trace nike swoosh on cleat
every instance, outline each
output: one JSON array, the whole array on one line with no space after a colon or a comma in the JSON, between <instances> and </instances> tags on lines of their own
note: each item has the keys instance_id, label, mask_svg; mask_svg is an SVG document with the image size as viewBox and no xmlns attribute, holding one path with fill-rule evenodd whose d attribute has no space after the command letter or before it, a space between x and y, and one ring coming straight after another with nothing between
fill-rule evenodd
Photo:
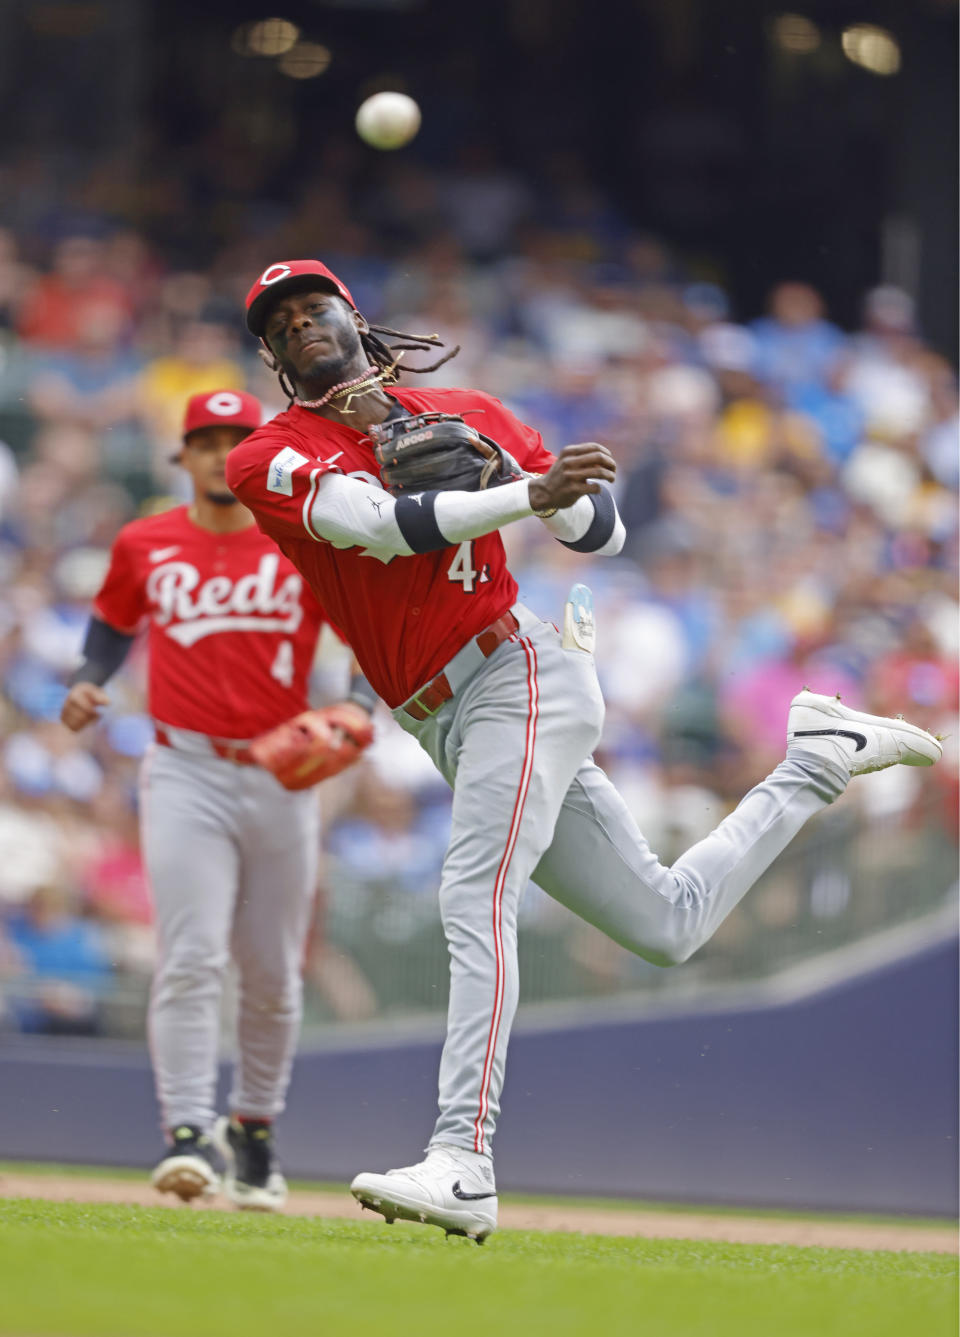
<instances>
[{"instance_id":1,"label":"nike swoosh on cleat","mask_svg":"<svg viewBox=\"0 0 960 1337\"><path fill-rule=\"evenodd\" d=\"M855 751L863 750L866 746L867 740L865 736L859 733L842 729L822 729L818 730L798 730L793 732L791 736L795 738L810 736L841 736L850 739L856 743Z\"/></svg>"},{"instance_id":2,"label":"nike swoosh on cleat","mask_svg":"<svg viewBox=\"0 0 960 1337\"><path fill-rule=\"evenodd\" d=\"M461 1190L461 1181L457 1180L451 1190L454 1197L463 1201L471 1201L492 1198L497 1196L496 1192L474 1193L468 1193Z\"/></svg>"}]
</instances>

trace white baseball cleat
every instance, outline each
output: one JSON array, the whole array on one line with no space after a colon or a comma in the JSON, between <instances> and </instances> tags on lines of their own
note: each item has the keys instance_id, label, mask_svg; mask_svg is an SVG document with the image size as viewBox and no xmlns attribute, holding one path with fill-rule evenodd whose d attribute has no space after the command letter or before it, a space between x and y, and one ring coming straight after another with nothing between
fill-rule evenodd
<instances>
[{"instance_id":1,"label":"white baseball cleat","mask_svg":"<svg viewBox=\"0 0 960 1337\"><path fill-rule=\"evenodd\" d=\"M349 1187L362 1206L377 1211L390 1223L397 1218L439 1226L449 1234L464 1235L482 1243L497 1226L497 1196L492 1165L488 1158L452 1146L437 1146L429 1150L425 1160L417 1165L391 1170L384 1174L360 1173Z\"/></svg>"},{"instance_id":2,"label":"white baseball cleat","mask_svg":"<svg viewBox=\"0 0 960 1337\"><path fill-rule=\"evenodd\" d=\"M851 776L879 771L894 765L930 766L942 757L942 744L935 736L899 717L885 718L857 711L843 705L839 698L820 695L803 688L792 701L788 721L788 743L795 743L832 760L843 760L849 768Z\"/></svg>"}]
</instances>

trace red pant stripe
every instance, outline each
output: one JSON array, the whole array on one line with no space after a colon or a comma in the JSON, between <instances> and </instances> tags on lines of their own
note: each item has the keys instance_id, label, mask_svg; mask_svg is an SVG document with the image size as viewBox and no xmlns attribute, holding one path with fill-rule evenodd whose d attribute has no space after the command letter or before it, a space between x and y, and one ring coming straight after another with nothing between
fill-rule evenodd
<instances>
[{"instance_id":1,"label":"red pant stripe","mask_svg":"<svg viewBox=\"0 0 960 1337\"><path fill-rule=\"evenodd\" d=\"M502 897L510 862L518 836L533 766L539 696L536 653L531 641L525 638L520 641L526 654L528 669L528 713L524 757L507 840L495 881L492 910L492 920L496 962L494 1006L485 1057L475 1129L474 1150L480 1154L485 1150L484 1122L488 1112L488 1095L503 1005L504 985L504 969L502 935Z\"/></svg>"}]
</instances>

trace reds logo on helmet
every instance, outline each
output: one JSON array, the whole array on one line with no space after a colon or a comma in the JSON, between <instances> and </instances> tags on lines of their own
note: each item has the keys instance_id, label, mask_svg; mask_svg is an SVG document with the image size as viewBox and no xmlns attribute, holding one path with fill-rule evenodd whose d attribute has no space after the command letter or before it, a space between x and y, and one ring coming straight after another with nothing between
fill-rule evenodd
<instances>
[{"instance_id":1,"label":"reds logo on helmet","mask_svg":"<svg viewBox=\"0 0 960 1337\"><path fill-rule=\"evenodd\" d=\"M273 263L264 271L259 280L260 286L266 286L275 282L291 274L291 266L285 263Z\"/></svg>"},{"instance_id":2,"label":"reds logo on helmet","mask_svg":"<svg viewBox=\"0 0 960 1337\"><path fill-rule=\"evenodd\" d=\"M328 267L318 260L291 260L271 263L254 283L246 297L247 326L251 333L262 339L266 314L272 305L295 292L307 291L315 287L318 291L333 291L356 309L356 304L348 288Z\"/></svg>"},{"instance_id":3,"label":"reds logo on helmet","mask_svg":"<svg viewBox=\"0 0 960 1337\"><path fill-rule=\"evenodd\" d=\"M187 647L211 635L226 631L295 633L302 621L303 611L300 600L304 581L298 574L290 573L277 585L279 554L270 552L261 558L257 571L234 580L224 575L214 576L201 583L199 571L189 562L173 561L159 565L151 572L147 582L147 598L155 605L154 620L174 640Z\"/></svg>"},{"instance_id":4,"label":"reds logo on helmet","mask_svg":"<svg viewBox=\"0 0 960 1337\"><path fill-rule=\"evenodd\" d=\"M204 428L224 426L247 428L251 431L260 425L263 414L259 400L251 394L230 388L216 388L193 394L186 403L183 424L183 434L185 439L194 432Z\"/></svg>"},{"instance_id":5,"label":"reds logo on helmet","mask_svg":"<svg viewBox=\"0 0 960 1337\"><path fill-rule=\"evenodd\" d=\"M241 412L244 403L238 394L228 391L220 391L210 396L205 402L204 407L211 413L225 417L234 416Z\"/></svg>"}]
</instances>

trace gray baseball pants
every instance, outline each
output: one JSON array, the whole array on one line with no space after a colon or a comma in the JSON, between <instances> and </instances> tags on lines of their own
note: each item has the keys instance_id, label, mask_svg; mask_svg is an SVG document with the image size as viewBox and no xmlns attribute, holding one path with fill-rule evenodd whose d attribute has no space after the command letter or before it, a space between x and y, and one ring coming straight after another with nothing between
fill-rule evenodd
<instances>
[{"instance_id":1,"label":"gray baseball pants","mask_svg":"<svg viewBox=\"0 0 960 1337\"><path fill-rule=\"evenodd\" d=\"M399 707L394 718L419 741L453 789L452 832L441 879L440 910L451 962L448 1024L439 1077L439 1116L431 1141L489 1154L499 1109L509 1035L518 999L517 918L520 900L529 879L627 949L661 966L683 962L705 942L808 819L844 792L847 774L814 756L794 751L709 835L669 868L659 863L611 782L589 757L600 736L604 710L592 656L563 648L557 629L518 604L519 632L485 660L472 641L444 670L456 695L427 720L416 722Z\"/></svg>"},{"instance_id":2,"label":"gray baseball pants","mask_svg":"<svg viewBox=\"0 0 960 1337\"><path fill-rule=\"evenodd\" d=\"M255 766L153 746L141 771L141 840L155 906L159 958L151 994L148 1025L153 1066L164 1127L188 1123L207 1129L214 1120L221 996L228 962L232 956L239 973L237 1056L229 1104L231 1111L252 1118L269 1118L283 1110L302 1013L302 962L315 891L319 836L319 814L316 791L288 792L267 772Z\"/></svg>"}]
</instances>

